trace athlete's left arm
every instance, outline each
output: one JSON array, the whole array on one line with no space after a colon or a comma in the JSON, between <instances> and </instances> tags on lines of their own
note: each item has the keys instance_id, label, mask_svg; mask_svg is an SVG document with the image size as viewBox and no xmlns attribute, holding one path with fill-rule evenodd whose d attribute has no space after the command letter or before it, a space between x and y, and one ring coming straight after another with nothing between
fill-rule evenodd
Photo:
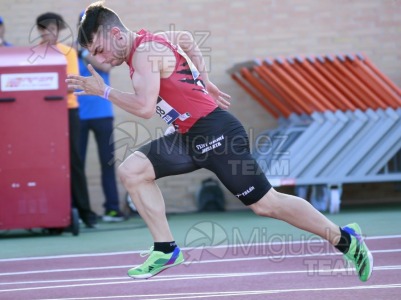
<instances>
[{"instance_id":1,"label":"athlete's left arm","mask_svg":"<svg viewBox=\"0 0 401 300\"><path fill-rule=\"evenodd\" d=\"M228 100L232 97L218 89L219 88L210 81L204 58L193 36L190 32L186 31L170 31L159 34L176 45L179 45L182 49L188 56L201 74L202 79L205 84L206 89L216 102L218 106L224 109L228 108L230 104Z\"/></svg>"}]
</instances>

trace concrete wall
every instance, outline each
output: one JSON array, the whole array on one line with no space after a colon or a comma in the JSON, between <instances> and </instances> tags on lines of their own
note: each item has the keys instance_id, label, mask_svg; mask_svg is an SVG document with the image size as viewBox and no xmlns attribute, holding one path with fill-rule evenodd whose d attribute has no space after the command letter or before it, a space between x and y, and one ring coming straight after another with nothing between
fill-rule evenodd
<instances>
[{"instance_id":1,"label":"concrete wall","mask_svg":"<svg viewBox=\"0 0 401 300\"><path fill-rule=\"evenodd\" d=\"M399 86L401 85L401 0L249 0L245 1L211 0L130 0L110 0L105 3L117 12L128 27L133 30L146 28L152 31L173 30L188 30L192 32L202 48L210 69L211 79L223 90L231 94L233 98L231 111L244 123L246 128L256 134L265 129L275 126L275 120L270 116L232 81L225 71L234 64L259 57L271 57L301 54L353 53L363 52L389 77ZM16 45L27 46L36 44L38 38L34 24L37 15L47 11L52 11L62 14L71 27L71 31L65 31L63 37L66 43L75 39L75 28L79 13L92 1L52 0L0 0L0 13L7 25L6 39ZM160 180L159 184L165 196L168 212L196 210L194 194L202 179L212 175L207 171L199 171L186 175L176 176ZM133 147L154 136L165 126L156 118L143 121L116 108L117 158L122 160L124 149L119 147L127 143ZM102 213L103 196L100 185L99 168L96 151L92 138L90 146L86 170L90 188L91 200L97 212ZM116 88L130 92L130 84L127 67L123 66L112 70L112 85ZM228 195L228 209L234 209L242 207L234 197ZM119 186L121 197L125 194L123 187ZM122 131L130 127L129 136Z\"/></svg>"}]
</instances>

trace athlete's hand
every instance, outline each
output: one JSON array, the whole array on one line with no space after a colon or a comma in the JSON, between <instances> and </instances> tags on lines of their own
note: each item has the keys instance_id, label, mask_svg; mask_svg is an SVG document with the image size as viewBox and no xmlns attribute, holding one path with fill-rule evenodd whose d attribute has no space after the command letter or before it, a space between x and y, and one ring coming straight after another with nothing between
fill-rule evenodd
<instances>
[{"instance_id":1,"label":"athlete's hand","mask_svg":"<svg viewBox=\"0 0 401 300\"><path fill-rule=\"evenodd\" d=\"M96 95L103 96L106 86L103 79L95 70L89 63L87 66L92 76L88 77L81 76L77 75L68 75L66 81L69 89L82 90L73 94L77 95Z\"/></svg>"},{"instance_id":2,"label":"athlete's hand","mask_svg":"<svg viewBox=\"0 0 401 300\"><path fill-rule=\"evenodd\" d=\"M231 96L219 90L219 88L209 81L207 85L206 84L206 89L209 94L215 101L218 106L223 109L228 109L230 105L230 102L227 100L231 99Z\"/></svg>"}]
</instances>

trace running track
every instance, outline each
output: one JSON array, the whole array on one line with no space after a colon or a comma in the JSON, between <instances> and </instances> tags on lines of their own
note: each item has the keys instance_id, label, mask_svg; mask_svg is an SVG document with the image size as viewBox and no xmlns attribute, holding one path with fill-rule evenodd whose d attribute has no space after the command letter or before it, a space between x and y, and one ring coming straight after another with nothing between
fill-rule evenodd
<instances>
[{"instance_id":1,"label":"running track","mask_svg":"<svg viewBox=\"0 0 401 300\"><path fill-rule=\"evenodd\" d=\"M367 243L372 251L375 261L375 267L371 279L366 283L361 283L351 269L344 266L341 255L334 253L329 245L320 241L279 244L271 244L234 247L211 247L185 250L187 263L168 270L148 280L135 280L126 276L127 269L144 261L137 253L115 253L33 258L8 259L0 260L0 300L69 299L144 299L148 300L163 299L299 299L394 299L401 300L401 236L368 237Z\"/></svg>"}]
</instances>

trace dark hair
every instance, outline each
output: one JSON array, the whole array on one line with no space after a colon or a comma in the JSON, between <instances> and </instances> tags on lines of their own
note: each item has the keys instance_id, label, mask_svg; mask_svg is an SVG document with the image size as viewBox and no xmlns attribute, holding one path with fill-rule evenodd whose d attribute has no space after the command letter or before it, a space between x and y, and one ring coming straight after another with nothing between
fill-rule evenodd
<instances>
[{"instance_id":1,"label":"dark hair","mask_svg":"<svg viewBox=\"0 0 401 300\"><path fill-rule=\"evenodd\" d=\"M58 30L61 30L66 28L66 24L61 15L55 13L49 12L39 15L36 20L36 24L38 28L45 29L47 28L49 24L54 24L57 26Z\"/></svg>"},{"instance_id":2,"label":"dark hair","mask_svg":"<svg viewBox=\"0 0 401 300\"><path fill-rule=\"evenodd\" d=\"M78 30L78 42L82 47L86 47L93 42L93 36L99 31L99 27L103 27L101 30L107 29L113 26L117 26L124 32L127 30L116 13L112 10L108 8L103 5L103 1L99 1L94 3L87 7L85 13L82 17Z\"/></svg>"}]
</instances>

